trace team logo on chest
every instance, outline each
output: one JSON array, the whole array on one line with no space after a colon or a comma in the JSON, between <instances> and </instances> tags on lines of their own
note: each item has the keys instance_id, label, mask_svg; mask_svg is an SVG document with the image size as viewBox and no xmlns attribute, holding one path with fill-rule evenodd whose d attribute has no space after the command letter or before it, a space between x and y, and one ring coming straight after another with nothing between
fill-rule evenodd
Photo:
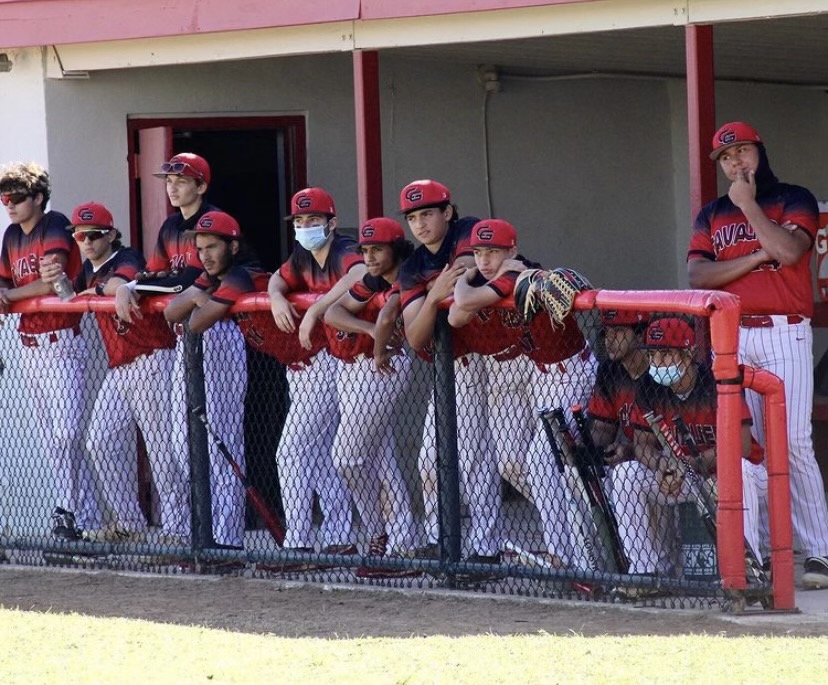
<instances>
[{"instance_id":1,"label":"team logo on chest","mask_svg":"<svg viewBox=\"0 0 828 685\"><path fill-rule=\"evenodd\" d=\"M744 222L738 222L724 225L718 228L713 235L713 246L717 254L726 248L743 242L756 241L756 236L755 232L751 226Z\"/></svg>"}]
</instances>

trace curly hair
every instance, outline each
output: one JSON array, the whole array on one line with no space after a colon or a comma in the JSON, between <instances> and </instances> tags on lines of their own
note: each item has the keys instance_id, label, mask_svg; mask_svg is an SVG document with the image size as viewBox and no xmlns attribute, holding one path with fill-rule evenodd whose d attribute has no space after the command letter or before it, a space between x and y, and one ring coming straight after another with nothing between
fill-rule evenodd
<instances>
[{"instance_id":1,"label":"curly hair","mask_svg":"<svg viewBox=\"0 0 828 685\"><path fill-rule=\"evenodd\" d=\"M42 209L49 203L51 187L48 172L41 166L34 162L25 163L14 162L6 165L0 169L0 193L17 192L25 192L34 197L39 193L43 196Z\"/></svg>"}]
</instances>

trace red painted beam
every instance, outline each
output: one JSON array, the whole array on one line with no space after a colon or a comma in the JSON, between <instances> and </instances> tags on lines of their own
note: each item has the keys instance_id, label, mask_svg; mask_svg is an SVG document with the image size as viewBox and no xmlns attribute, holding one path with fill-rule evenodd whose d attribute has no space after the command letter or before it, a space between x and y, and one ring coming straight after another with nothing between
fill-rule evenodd
<instances>
[{"instance_id":1,"label":"red painted beam","mask_svg":"<svg viewBox=\"0 0 828 685\"><path fill-rule=\"evenodd\" d=\"M239 3L222 0L143 0L139 3L114 0L0 0L0 42L4 48L8 48L201 34L214 32L305 25L358 19L360 11L360 0L250 0Z\"/></svg>"},{"instance_id":2,"label":"red painted beam","mask_svg":"<svg viewBox=\"0 0 828 685\"><path fill-rule=\"evenodd\" d=\"M715 84L713 58L713 28L708 25L701 26L689 25L685 29L689 149L690 179L690 214L693 221L703 205L717 196L716 167L709 158L712 137L716 129L715 122Z\"/></svg>"},{"instance_id":3,"label":"red painted beam","mask_svg":"<svg viewBox=\"0 0 828 685\"><path fill-rule=\"evenodd\" d=\"M379 61L377 51L355 50L353 56L357 159L358 207L360 223L383 214L382 158L379 83Z\"/></svg>"},{"instance_id":4,"label":"red painted beam","mask_svg":"<svg viewBox=\"0 0 828 685\"><path fill-rule=\"evenodd\" d=\"M4 48L12 48L175 36L250 29L294 26L364 19L385 19L593 2L598 0L393 0L249 0L239 3L222 0L143 0L139 3L114 0L0 0L0 42Z\"/></svg>"},{"instance_id":5,"label":"red painted beam","mask_svg":"<svg viewBox=\"0 0 828 685\"><path fill-rule=\"evenodd\" d=\"M573 4L598 1L596 0L393 0L362 0L360 18L365 20L436 15L493 10L513 9L542 6Z\"/></svg>"}]
</instances>

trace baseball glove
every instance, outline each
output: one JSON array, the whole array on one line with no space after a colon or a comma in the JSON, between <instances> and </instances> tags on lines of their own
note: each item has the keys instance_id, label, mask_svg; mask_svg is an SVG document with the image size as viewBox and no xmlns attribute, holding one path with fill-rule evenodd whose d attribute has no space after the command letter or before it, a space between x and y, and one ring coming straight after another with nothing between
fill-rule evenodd
<instances>
[{"instance_id":1,"label":"baseball glove","mask_svg":"<svg viewBox=\"0 0 828 685\"><path fill-rule=\"evenodd\" d=\"M572 269L560 267L549 271L538 269L530 269L522 272L517 278L514 289L514 296L517 309L523 315L527 322L532 320L541 309L545 309L550 317L553 327L561 326L565 318L570 314L575 298L579 292L592 289L592 284L584 277Z\"/></svg>"}]
</instances>

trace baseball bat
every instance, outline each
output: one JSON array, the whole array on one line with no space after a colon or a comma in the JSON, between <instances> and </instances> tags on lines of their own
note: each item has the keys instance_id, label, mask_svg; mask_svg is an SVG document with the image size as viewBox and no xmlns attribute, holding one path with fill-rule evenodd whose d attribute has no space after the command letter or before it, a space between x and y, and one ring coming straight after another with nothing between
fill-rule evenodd
<instances>
[{"instance_id":1,"label":"baseball bat","mask_svg":"<svg viewBox=\"0 0 828 685\"><path fill-rule=\"evenodd\" d=\"M267 504L256 487L252 485L223 441L212 429L207 419L205 407L199 406L191 411L202 423L236 476L244 487L246 494L254 508L260 516L266 528L280 547L284 544L285 532L284 528Z\"/></svg>"},{"instance_id":2,"label":"baseball bat","mask_svg":"<svg viewBox=\"0 0 828 685\"><path fill-rule=\"evenodd\" d=\"M769 580L749 541L745 537L745 557L746 567L748 574L748 579L758 583L767 584ZM701 453L697 443L688 425L680 415L677 415L672 419L682 437L683 441L687 446L690 451L692 457L701 465ZM714 488L712 494L716 502L718 498Z\"/></svg>"},{"instance_id":3,"label":"baseball bat","mask_svg":"<svg viewBox=\"0 0 828 685\"><path fill-rule=\"evenodd\" d=\"M690 497L697 509L701 519L715 546L717 542L716 509L715 499L711 497L710 487L706 480L689 465L683 456L683 451L662 416L656 414L651 410L644 413L644 418L652 430L662 449L667 462L668 469L681 477L687 484Z\"/></svg>"},{"instance_id":4,"label":"baseball bat","mask_svg":"<svg viewBox=\"0 0 828 685\"><path fill-rule=\"evenodd\" d=\"M585 414L581 405L576 405L570 408L588 458L586 471L589 481L587 485L592 490L594 498L603 515L606 525L608 541L615 561L618 572L627 573L629 568L629 561L625 552L616 515L605 490L604 479L606 473L603 455L593 442L592 437Z\"/></svg>"},{"instance_id":5,"label":"baseball bat","mask_svg":"<svg viewBox=\"0 0 828 685\"><path fill-rule=\"evenodd\" d=\"M604 541L601 532L602 518L593 494L587 486L582 464L577 453L577 446L568 430L562 409L540 411L541 421L544 427L555 462L563 476L568 496L567 503L570 519L570 526L588 565L591 570L602 570L612 564L597 544L598 540Z\"/></svg>"}]
</instances>

